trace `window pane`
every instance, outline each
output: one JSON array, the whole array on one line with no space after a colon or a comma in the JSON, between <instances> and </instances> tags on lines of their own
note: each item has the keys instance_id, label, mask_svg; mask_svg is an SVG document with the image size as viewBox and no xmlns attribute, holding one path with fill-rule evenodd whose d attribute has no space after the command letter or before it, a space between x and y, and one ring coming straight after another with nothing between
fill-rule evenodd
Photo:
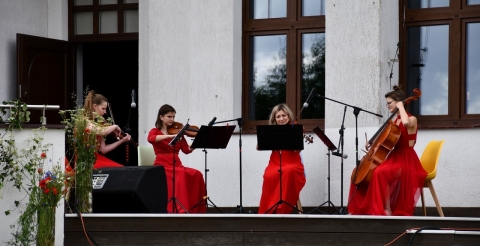
<instances>
[{"instance_id":1,"label":"window pane","mask_svg":"<svg viewBox=\"0 0 480 246\"><path fill-rule=\"evenodd\" d=\"M302 16L314 16L325 15L325 0L302 0Z\"/></svg>"},{"instance_id":2,"label":"window pane","mask_svg":"<svg viewBox=\"0 0 480 246\"><path fill-rule=\"evenodd\" d=\"M467 0L467 5L480 4L480 0Z\"/></svg>"},{"instance_id":3,"label":"window pane","mask_svg":"<svg viewBox=\"0 0 480 246\"><path fill-rule=\"evenodd\" d=\"M117 0L100 0L99 3L101 5L116 4L117 4Z\"/></svg>"},{"instance_id":4,"label":"window pane","mask_svg":"<svg viewBox=\"0 0 480 246\"><path fill-rule=\"evenodd\" d=\"M74 6L90 5L94 4L93 3L93 0L75 0L74 2Z\"/></svg>"},{"instance_id":5,"label":"window pane","mask_svg":"<svg viewBox=\"0 0 480 246\"><path fill-rule=\"evenodd\" d=\"M267 36L254 36L249 39L250 43L250 62L249 67L250 71L249 80L250 87L249 96L249 117L254 117L255 120L268 120L271 109L277 104L286 102L286 35L271 35Z\"/></svg>"},{"instance_id":6,"label":"window pane","mask_svg":"<svg viewBox=\"0 0 480 246\"><path fill-rule=\"evenodd\" d=\"M250 3L253 9L250 10L251 14L251 18L257 19L274 18L282 18L286 17L286 0L251 0L251 2Z\"/></svg>"},{"instance_id":7,"label":"window pane","mask_svg":"<svg viewBox=\"0 0 480 246\"><path fill-rule=\"evenodd\" d=\"M466 49L466 114L480 114L480 50L480 46L477 44L480 39L480 23L468 23L466 33L467 40Z\"/></svg>"},{"instance_id":8,"label":"window pane","mask_svg":"<svg viewBox=\"0 0 480 246\"><path fill-rule=\"evenodd\" d=\"M317 94L324 95L325 89L325 33L309 33L307 34L302 34L302 73L301 96L301 102L305 102L307 99L312 88L315 88ZM303 109L301 117L303 119L315 119L324 118L325 113L324 110L324 101L319 98L313 98L310 102L307 108Z\"/></svg>"},{"instance_id":9,"label":"window pane","mask_svg":"<svg viewBox=\"0 0 480 246\"><path fill-rule=\"evenodd\" d=\"M112 33L117 33L118 23L117 15L117 11L102 11L100 12L99 13L99 23L100 29L99 33L103 34Z\"/></svg>"},{"instance_id":10,"label":"window pane","mask_svg":"<svg viewBox=\"0 0 480 246\"><path fill-rule=\"evenodd\" d=\"M74 17L75 35L89 34L93 34L93 13L91 12L75 12Z\"/></svg>"},{"instance_id":11,"label":"window pane","mask_svg":"<svg viewBox=\"0 0 480 246\"><path fill-rule=\"evenodd\" d=\"M412 102L409 106L410 112L417 115L444 115L448 114L448 55L449 45L448 41L449 35L449 28L446 24L445 25L431 26L409 27L407 31L407 97L411 95L414 88L420 88L422 94L418 102Z\"/></svg>"},{"instance_id":12,"label":"window pane","mask_svg":"<svg viewBox=\"0 0 480 246\"><path fill-rule=\"evenodd\" d=\"M423 8L427 8L444 7L448 7L449 5L449 1L451 0L409 0L408 3L408 8L412 9Z\"/></svg>"},{"instance_id":13,"label":"window pane","mask_svg":"<svg viewBox=\"0 0 480 246\"><path fill-rule=\"evenodd\" d=\"M124 3L139 3L139 1L137 0L124 0Z\"/></svg>"},{"instance_id":14,"label":"window pane","mask_svg":"<svg viewBox=\"0 0 480 246\"><path fill-rule=\"evenodd\" d=\"M139 25L139 21L138 10L128 10L124 11L124 32L127 33L138 33Z\"/></svg>"}]
</instances>

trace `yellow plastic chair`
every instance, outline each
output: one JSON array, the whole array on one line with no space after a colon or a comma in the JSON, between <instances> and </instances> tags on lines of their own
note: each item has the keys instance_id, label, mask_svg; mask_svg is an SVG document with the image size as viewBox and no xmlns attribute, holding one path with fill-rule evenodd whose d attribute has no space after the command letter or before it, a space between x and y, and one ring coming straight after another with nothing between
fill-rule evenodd
<instances>
[{"instance_id":1,"label":"yellow plastic chair","mask_svg":"<svg viewBox=\"0 0 480 246\"><path fill-rule=\"evenodd\" d=\"M153 148L153 146L149 145L151 146L139 146L137 147L138 157L138 166L151 166L154 164L156 156L155 155Z\"/></svg>"},{"instance_id":2,"label":"yellow plastic chair","mask_svg":"<svg viewBox=\"0 0 480 246\"><path fill-rule=\"evenodd\" d=\"M436 176L437 172L437 166L441 150L443 146L445 140L433 140L428 143L420 159L422 165L424 169L428 174L425 180L424 184L424 188L428 187L431 193L436 206L440 216L444 218L444 215L433 186L432 181ZM426 212L423 188L422 187L421 192L422 207L424 212L424 216L426 216Z\"/></svg>"}]
</instances>

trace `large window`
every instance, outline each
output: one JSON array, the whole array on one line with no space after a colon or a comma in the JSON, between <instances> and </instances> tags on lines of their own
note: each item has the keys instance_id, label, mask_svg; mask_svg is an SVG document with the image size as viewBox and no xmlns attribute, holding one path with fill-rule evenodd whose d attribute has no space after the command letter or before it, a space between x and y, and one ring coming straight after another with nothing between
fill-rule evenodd
<instances>
[{"instance_id":1,"label":"large window","mask_svg":"<svg viewBox=\"0 0 480 246\"><path fill-rule=\"evenodd\" d=\"M246 119L244 130L248 132L253 132L257 124L266 124L272 109L276 104L285 103L291 108L300 123L309 131L316 126L324 126L324 100L318 97L311 100L308 107L302 108L311 91L314 87L317 94L324 95L325 87L325 0L243 0L243 38L243 115Z\"/></svg>"},{"instance_id":2,"label":"large window","mask_svg":"<svg viewBox=\"0 0 480 246\"><path fill-rule=\"evenodd\" d=\"M480 45L480 0L400 0L400 40L402 41L401 66L400 80L409 94L414 88L420 88L422 93L420 99L410 104L408 109L419 119L419 127L471 127L479 124L480 120Z\"/></svg>"},{"instance_id":3,"label":"large window","mask_svg":"<svg viewBox=\"0 0 480 246\"><path fill-rule=\"evenodd\" d=\"M139 21L138 16L138 0L69 0L69 41L107 41L130 40L138 40Z\"/></svg>"}]
</instances>

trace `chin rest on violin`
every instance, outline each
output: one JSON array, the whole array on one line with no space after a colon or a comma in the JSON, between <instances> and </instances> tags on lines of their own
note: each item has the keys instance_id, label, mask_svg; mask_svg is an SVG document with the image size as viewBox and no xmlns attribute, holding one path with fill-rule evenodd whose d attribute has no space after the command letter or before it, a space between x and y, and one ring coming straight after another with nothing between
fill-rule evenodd
<instances>
[{"instance_id":1,"label":"chin rest on violin","mask_svg":"<svg viewBox=\"0 0 480 246\"><path fill-rule=\"evenodd\" d=\"M177 122L173 122L173 124L172 125L167 127L167 130L168 134L174 135L179 133L182 129L185 126L181 123ZM189 137L195 137L197 134L199 130L199 127L191 125L186 129L185 134Z\"/></svg>"}]
</instances>

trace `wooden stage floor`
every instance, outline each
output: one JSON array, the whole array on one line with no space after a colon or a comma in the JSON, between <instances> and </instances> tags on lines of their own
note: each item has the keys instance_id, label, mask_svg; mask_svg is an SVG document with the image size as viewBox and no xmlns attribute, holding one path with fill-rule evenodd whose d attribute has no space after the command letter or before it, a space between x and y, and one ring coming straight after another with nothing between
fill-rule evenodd
<instances>
[{"instance_id":1,"label":"wooden stage floor","mask_svg":"<svg viewBox=\"0 0 480 246\"><path fill-rule=\"evenodd\" d=\"M480 245L480 217L466 217L410 216L404 217L304 214L273 215L228 213L186 214L96 214L82 214L85 229L94 241L89 244L82 228L82 220L75 214L65 214L65 232L64 245L215 245L384 245L391 243L390 245Z\"/></svg>"}]
</instances>

